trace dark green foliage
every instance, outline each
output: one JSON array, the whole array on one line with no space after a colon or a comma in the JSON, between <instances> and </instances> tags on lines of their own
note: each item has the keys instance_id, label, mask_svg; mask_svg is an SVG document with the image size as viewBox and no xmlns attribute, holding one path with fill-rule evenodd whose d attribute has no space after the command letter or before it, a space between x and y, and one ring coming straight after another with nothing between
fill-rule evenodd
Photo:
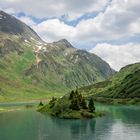
<instances>
[{"instance_id":1,"label":"dark green foliage","mask_svg":"<svg viewBox=\"0 0 140 140\"><path fill-rule=\"evenodd\" d=\"M71 100L70 109L75 110L80 110L80 106L82 97L81 94L78 93L78 90L74 91L72 90L71 94L70 92L69 100Z\"/></svg>"},{"instance_id":2,"label":"dark green foliage","mask_svg":"<svg viewBox=\"0 0 140 140\"><path fill-rule=\"evenodd\" d=\"M84 97L81 102L81 105L82 109L87 109L87 103Z\"/></svg>"},{"instance_id":3,"label":"dark green foliage","mask_svg":"<svg viewBox=\"0 0 140 140\"><path fill-rule=\"evenodd\" d=\"M41 112L45 112L47 111L50 115L55 116L60 118L69 119L75 119L90 118L94 118L100 116L102 116L102 113L93 112L95 111L95 109L93 99L91 99L89 104L89 108L87 107L87 103L85 98L80 94L78 90L74 91L70 91L72 92L68 95L67 93L66 95L62 97L57 99L53 98L52 99L49 103L48 105L42 107L37 110Z\"/></svg>"},{"instance_id":4,"label":"dark green foliage","mask_svg":"<svg viewBox=\"0 0 140 140\"><path fill-rule=\"evenodd\" d=\"M52 97L52 98L49 103L49 107L52 108L53 108L57 100L56 98Z\"/></svg>"},{"instance_id":5,"label":"dark green foliage","mask_svg":"<svg viewBox=\"0 0 140 140\"><path fill-rule=\"evenodd\" d=\"M90 100L88 106L89 112L94 112L95 110L95 108L93 98L90 98Z\"/></svg>"},{"instance_id":6,"label":"dark green foliage","mask_svg":"<svg viewBox=\"0 0 140 140\"><path fill-rule=\"evenodd\" d=\"M69 100L71 100L70 109L75 110L80 110L80 108L83 109L87 109L87 103L85 99L85 98L82 97L82 96L78 91L77 89L75 92L73 91L70 93Z\"/></svg>"},{"instance_id":7,"label":"dark green foliage","mask_svg":"<svg viewBox=\"0 0 140 140\"><path fill-rule=\"evenodd\" d=\"M72 90L69 97L70 100L74 98L74 96L75 92Z\"/></svg>"},{"instance_id":8,"label":"dark green foliage","mask_svg":"<svg viewBox=\"0 0 140 140\"><path fill-rule=\"evenodd\" d=\"M76 95L78 96L79 92L78 94L78 89L76 89L75 94Z\"/></svg>"},{"instance_id":9,"label":"dark green foliage","mask_svg":"<svg viewBox=\"0 0 140 140\"><path fill-rule=\"evenodd\" d=\"M107 80L90 86L84 87L79 89L81 93L83 93L87 95L89 97L93 96L91 97L97 98L102 100L103 99L104 101L107 100L107 103L111 99L112 102L112 99L123 99L136 98L140 98L140 63L135 63L137 64L129 65L123 68L117 73L113 76L111 77Z\"/></svg>"},{"instance_id":10,"label":"dark green foliage","mask_svg":"<svg viewBox=\"0 0 140 140\"><path fill-rule=\"evenodd\" d=\"M42 100L41 102L40 100L39 106L43 106Z\"/></svg>"},{"instance_id":11,"label":"dark green foliage","mask_svg":"<svg viewBox=\"0 0 140 140\"><path fill-rule=\"evenodd\" d=\"M78 93L77 96L80 106L81 104L83 99L82 95Z\"/></svg>"},{"instance_id":12,"label":"dark green foliage","mask_svg":"<svg viewBox=\"0 0 140 140\"><path fill-rule=\"evenodd\" d=\"M77 98L73 98L75 99L72 99L70 107L70 109L75 110L80 110L80 106L79 102Z\"/></svg>"},{"instance_id":13,"label":"dark green foliage","mask_svg":"<svg viewBox=\"0 0 140 140\"><path fill-rule=\"evenodd\" d=\"M84 112L81 112L81 115L85 118L91 118L95 117L94 114L86 111L82 111Z\"/></svg>"}]
</instances>

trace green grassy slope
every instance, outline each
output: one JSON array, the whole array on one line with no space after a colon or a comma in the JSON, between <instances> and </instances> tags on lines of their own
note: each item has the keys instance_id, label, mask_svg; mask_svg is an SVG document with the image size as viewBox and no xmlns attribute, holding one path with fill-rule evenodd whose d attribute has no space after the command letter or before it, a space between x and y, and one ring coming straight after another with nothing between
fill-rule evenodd
<instances>
[{"instance_id":1,"label":"green grassy slope","mask_svg":"<svg viewBox=\"0 0 140 140\"><path fill-rule=\"evenodd\" d=\"M85 96L105 97L108 98L119 98L123 99L128 98L140 98L140 63L136 63L136 64L129 65L123 68L116 74L109 79L103 82L98 83L93 85L84 87L80 89L83 94L85 94Z\"/></svg>"},{"instance_id":2,"label":"green grassy slope","mask_svg":"<svg viewBox=\"0 0 140 140\"><path fill-rule=\"evenodd\" d=\"M65 42L61 42L61 45L56 42L55 43L44 45L46 44L41 45L48 51L43 51L42 49L35 53L35 48L37 51L40 42L34 40L27 42L20 37L13 35L2 34L0 37L0 100L22 100L42 98L53 96L56 94L61 95L65 93L78 86L87 85L104 80L105 79L114 73L107 63L103 61L98 57L85 51L77 50L73 47L67 48L68 43L64 45ZM39 59L39 62L36 60Z\"/></svg>"},{"instance_id":3,"label":"green grassy slope","mask_svg":"<svg viewBox=\"0 0 140 140\"><path fill-rule=\"evenodd\" d=\"M15 18L1 11L0 12L2 18L0 24L0 100L16 100L44 98L44 97L53 96L58 92L58 95L62 95L67 92L76 87L80 87L99 82L104 80L115 73L110 67L107 63L97 56L88 52L83 50L79 50L73 47L67 40L63 39L59 41L51 43L47 43L41 40L39 36L28 26Z\"/></svg>"},{"instance_id":4,"label":"green grassy slope","mask_svg":"<svg viewBox=\"0 0 140 140\"><path fill-rule=\"evenodd\" d=\"M38 86L36 81L35 83L34 80L34 79L25 75L27 69L30 67L34 64L36 64L36 59L33 51L32 48L23 42L19 41L19 40L16 36L12 36L2 35L4 36L0 36L1 41L0 42L1 43L0 48L1 52L0 50L0 101L6 101L23 100L27 100L43 98L48 98L52 96L52 95L57 97L62 95L66 92L66 88L61 89L61 91L59 95L59 90L55 90L58 88L51 86L52 90L48 89L44 84L38 82ZM11 43L16 44L18 47L12 45L11 47L10 49L8 48L9 46L4 45L8 40L9 44L7 45L11 45L10 43Z\"/></svg>"}]
</instances>

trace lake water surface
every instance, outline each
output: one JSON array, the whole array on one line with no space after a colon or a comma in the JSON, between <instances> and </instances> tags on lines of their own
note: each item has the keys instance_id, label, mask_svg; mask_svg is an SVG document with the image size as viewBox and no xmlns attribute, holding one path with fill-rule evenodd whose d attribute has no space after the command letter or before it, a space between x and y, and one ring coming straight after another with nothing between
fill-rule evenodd
<instances>
[{"instance_id":1,"label":"lake water surface","mask_svg":"<svg viewBox=\"0 0 140 140\"><path fill-rule=\"evenodd\" d=\"M20 110L10 112L0 113L0 140L140 140L140 106L110 105L97 104L97 110L104 110L107 112L106 116L99 118L88 120L64 120L56 118L51 117L47 115L44 115L38 112L36 112L34 108L25 109L24 107ZM0 105L0 106L4 107L8 107L8 105L4 104L6 105ZM15 105L14 103L14 107L15 109Z\"/></svg>"}]
</instances>

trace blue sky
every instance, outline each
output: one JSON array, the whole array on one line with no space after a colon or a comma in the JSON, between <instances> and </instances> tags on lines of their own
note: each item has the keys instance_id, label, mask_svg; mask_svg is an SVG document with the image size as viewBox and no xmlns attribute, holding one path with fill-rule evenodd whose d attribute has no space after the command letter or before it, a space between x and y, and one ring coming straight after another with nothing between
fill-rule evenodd
<instances>
[{"instance_id":1,"label":"blue sky","mask_svg":"<svg viewBox=\"0 0 140 140\"><path fill-rule=\"evenodd\" d=\"M140 2L137 0L82 0L56 0L39 0L0 0L0 9L10 14L15 16L33 28L46 42L50 42L65 38L71 42L74 46L80 49L84 49L93 53L95 53L110 64L114 69L118 70L122 67L128 64L134 63L140 61L140 7Z\"/></svg>"}]
</instances>

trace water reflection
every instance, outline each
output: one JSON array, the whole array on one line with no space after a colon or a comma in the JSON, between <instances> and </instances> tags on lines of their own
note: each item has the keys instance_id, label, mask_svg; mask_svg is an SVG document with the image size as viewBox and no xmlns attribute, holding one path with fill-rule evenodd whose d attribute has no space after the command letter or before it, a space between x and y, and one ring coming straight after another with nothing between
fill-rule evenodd
<instances>
[{"instance_id":1,"label":"water reflection","mask_svg":"<svg viewBox=\"0 0 140 140\"><path fill-rule=\"evenodd\" d=\"M0 116L0 140L35 140L119 140L125 140L123 139L132 140L139 140L140 136L140 108L135 106L120 106L102 105L98 105L97 109L100 110L105 110L108 112L106 116L99 118L88 120L66 120L50 117L50 116L39 113L32 109L25 109L25 110L6 113L2 113Z\"/></svg>"},{"instance_id":2,"label":"water reflection","mask_svg":"<svg viewBox=\"0 0 140 140\"><path fill-rule=\"evenodd\" d=\"M45 116L46 121L45 122L44 124L41 124L40 135L42 135L44 137L45 134L47 134L47 138L48 136L49 140L53 140L57 138L65 140L88 140L90 136L91 137L94 137L95 132L96 120L64 120L56 118L51 117L49 116Z\"/></svg>"},{"instance_id":3,"label":"water reflection","mask_svg":"<svg viewBox=\"0 0 140 140\"><path fill-rule=\"evenodd\" d=\"M111 116L115 119L119 119L123 122L129 124L140 124L140 107L138 106L134 106L118 105L102 105L98 104L98 110L105 110L105 111L110 113Z\"/></svg>"}]
</instances>

